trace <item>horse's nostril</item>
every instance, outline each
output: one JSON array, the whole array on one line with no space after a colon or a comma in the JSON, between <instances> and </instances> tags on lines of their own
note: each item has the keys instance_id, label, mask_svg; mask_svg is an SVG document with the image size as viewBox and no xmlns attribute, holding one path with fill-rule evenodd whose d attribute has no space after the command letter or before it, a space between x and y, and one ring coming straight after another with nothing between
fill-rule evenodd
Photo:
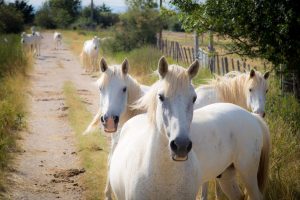
<instances>
[{"instance_id":1,"label":"horse's nostril","mask_svg":"<svg viewBox=\"0 0 300 200\"><path fill-rule=\"evenodd\" d=\"M103 124L104 122L104 117L102 116L101 115L100 119Z\"/></svg>"},{"instance_id":2,"label":"horse's nostril","mask_svg":"<svg viewBox=\"0 0 300 200\"><path fill-rule=\"evenodd\" d=\"M175 152L175 150L176 152L178 148L174 140L172 140L170 144L170 146L171 150Z\"/></svg>"},{"instance_id":3,"label":"horse's nostril","mask_svg":"<svg viewBox=\"0 0 300 200\"><path fill-rule=\"evenodd\" d=\"M190 141L187 147L187 152L190 152L192 148L192 142Z\"/></svg>"},{"instance_id":4,"label":"horse's nostril","mask_svg":"<svg viewBox=\"0 0 300 200\"><path fill-rule=\"evenodd\" d=\"M119 117L118 116L114 116L113 118L116 125L119 121Z\"/></svg>"}]
</instances>

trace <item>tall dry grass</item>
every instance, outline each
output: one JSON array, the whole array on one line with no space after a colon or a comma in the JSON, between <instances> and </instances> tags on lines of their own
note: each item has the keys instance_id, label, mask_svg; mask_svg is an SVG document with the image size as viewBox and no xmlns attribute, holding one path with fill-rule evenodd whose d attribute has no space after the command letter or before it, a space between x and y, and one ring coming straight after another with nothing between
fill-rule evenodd
<instances>
[{"instance_id":1,"label":"tall dry grass","mask_svg":"<svg viewBox=\"0 0 300 200\"><path fill-rule=\"evenodd\" d=\"M0 192L4 190L5 178L5 174L4 172L11 160L11 156L10 152L16 151L16 145L15 141L18 136L18 130L22 129L25 125L26 105L26 89L28 81L27 73L32 63L32 56L23 53L20 41L20 37L17 35L1 35L0 38L1 45L0 46L0 173Z\"/></svg>"}]
</instances>

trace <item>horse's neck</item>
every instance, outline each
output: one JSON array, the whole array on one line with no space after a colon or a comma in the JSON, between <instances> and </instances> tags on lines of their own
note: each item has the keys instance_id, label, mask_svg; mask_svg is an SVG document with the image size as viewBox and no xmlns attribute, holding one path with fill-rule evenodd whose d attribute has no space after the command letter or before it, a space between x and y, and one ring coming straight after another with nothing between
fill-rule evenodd
<instances>
[{"instance_id":1,"label":"horse's neck","mask_svg":"<svg viewBox=\"0 0 300 200\"><path fill-rule=\"evenodd\" d=\"M238 79L238 77L237 77L230 79L229 83L224 83L224 84L221 82L217 84L216 85L216 89L219 95L220 100L224 102L235 104L247 109L246 95L245 94L244 90L245 84L245 80L243 79Z\"/></svg>"},{"instance_id":2,"label":"horse's neck","mask_svg":"<svg viewBox=\"0 0 300 200\"><path fill-rule=\"evenodd\" d=\"M131 118L137 115L146 112L144 111L139 109L135 109L131 107L133 104L135 102L141 97L143 92L142 91L141 87L130 77L129 78L130 84L129 88L128 101L125 111L123 113L120 118L120 122L121 126L123 124Z\"/></svg>"}]
</instances>

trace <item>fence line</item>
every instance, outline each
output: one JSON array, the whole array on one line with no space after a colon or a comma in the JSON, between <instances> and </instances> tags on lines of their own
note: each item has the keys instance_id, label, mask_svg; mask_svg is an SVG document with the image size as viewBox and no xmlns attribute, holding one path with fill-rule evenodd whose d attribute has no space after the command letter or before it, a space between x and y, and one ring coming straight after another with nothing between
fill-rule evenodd
<instances>
[{"instance_id":1,"label":"fence line","mask_svg":"<svg viewBox=\"0 0 300 200\"><path fill-rule=\"evenodd\" d=\"M216 74L223 75L231 71L249 71L252 67L244 60L234 60L233 58L229 58L225 56L220 56L216 53L211 55L207 52L201 48L199 48L197 56L195 54L194 48L185 46L182 46L179 42L173 41L169 41L166 39L161 41L160 45L158 42L158 49L165 55L171 57L178 62L183 62L187 64L191 64L197 57L198 59L200 63L201 67L209 68L210 72Z\"/></svg>"}]
</instances>

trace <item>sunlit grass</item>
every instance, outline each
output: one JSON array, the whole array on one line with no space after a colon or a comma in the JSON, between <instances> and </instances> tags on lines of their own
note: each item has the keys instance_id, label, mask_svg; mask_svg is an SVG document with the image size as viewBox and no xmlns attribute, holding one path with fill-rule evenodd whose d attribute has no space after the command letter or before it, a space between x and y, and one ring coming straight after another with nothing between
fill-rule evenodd
<instances>
[{"instance_id":1,"label":"sunlit grass","mask_svg":"<svg viewBox=\"0 0 300 200\"><path fill-rule=\"evenodd\" d=\"M0 39L1 43L0 48L0 199L1 197L1 192L5 191L6 179L6 169L11 163L13 156L12 152L15 152L17 148L16 141L18 137L18 131L19 131L26 126L26 121L25 117L27 112L27 93L26 93L29 81L28 77L28 73L32 66L33 58L31 54L24 54L20 45L20 37L17 35L0 35ZM7 42L3 42L5 37Z\"/></svg>"},{"instance_id":2,"label":"sunlit grass","mask_svg":"<svg viewBox=\"0 0 300 200\"><path fill-rule=\"evenodd\" d=\"M85 129L92 118L91 114L84 105L81 100L82 100L76 92L75 88L71 82L66 82L64 85L64 93L66 101L67 106L69 107L68 112L68 118L73 129L75 133L77 147L82 165L86 171L83 176L83 184L86 189L85 192L85 197L90 200L103 199L106 179L107 163L107 157L109 149L106 138L98 132L95 132L88 135L83 136L82 133Z\"/></svg>"}]
</instances>

